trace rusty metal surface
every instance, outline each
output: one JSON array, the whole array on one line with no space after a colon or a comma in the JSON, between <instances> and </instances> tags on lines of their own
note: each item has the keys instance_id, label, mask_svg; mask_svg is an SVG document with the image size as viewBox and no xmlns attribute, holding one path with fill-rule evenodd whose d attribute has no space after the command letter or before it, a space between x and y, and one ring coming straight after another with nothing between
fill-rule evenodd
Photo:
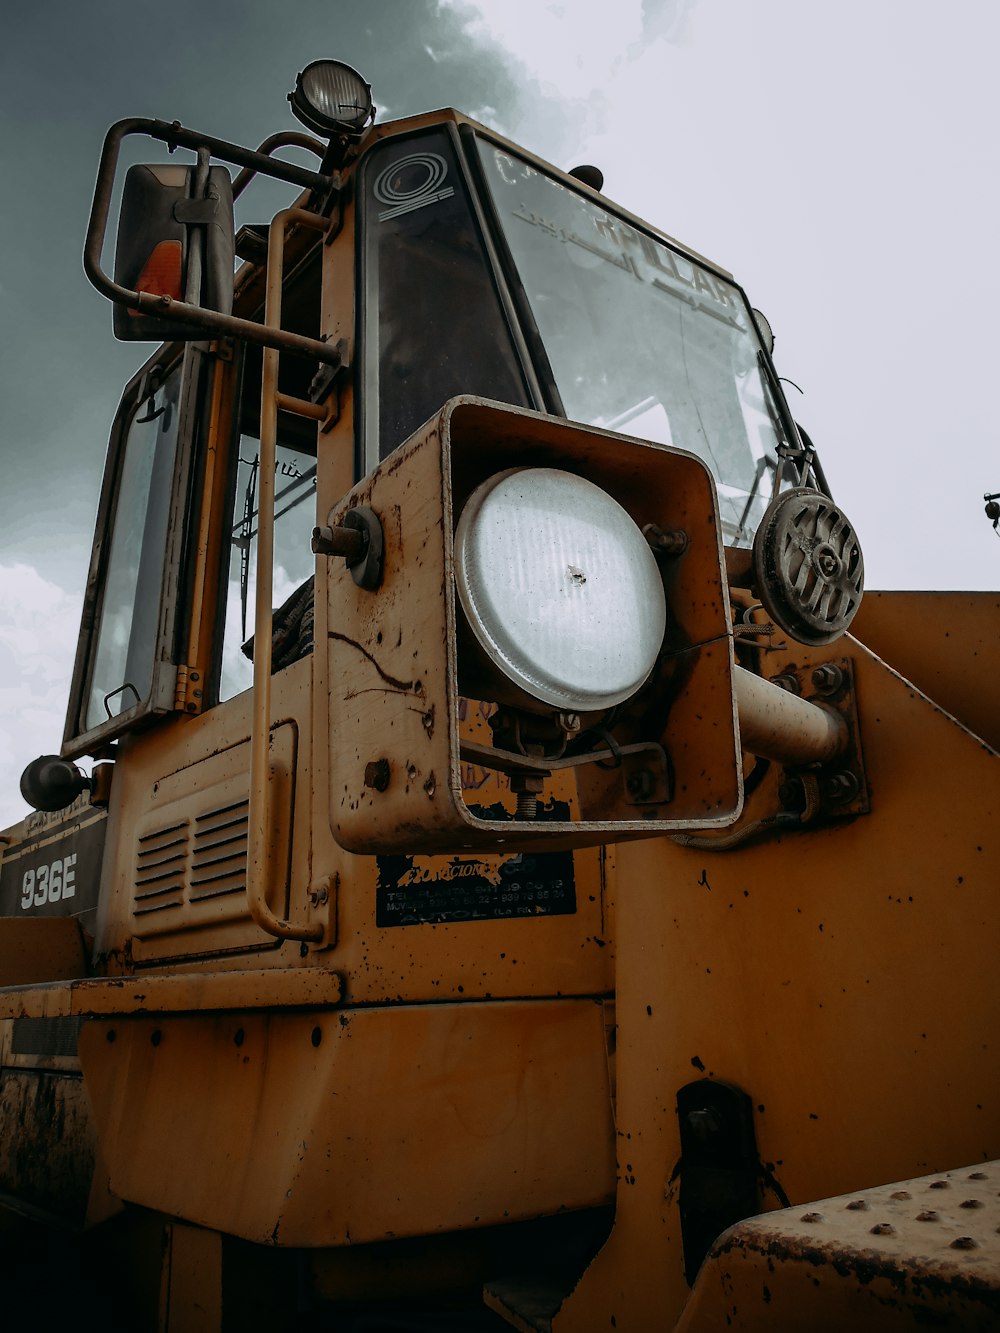
<instances>
[{"instance_id":1,"label":"rusty metal surface","mask_svg":"<svg viewBox=\"0 0 1000 1333\"><path fill-rule=\"evenodd\" d=\"M732 652L714 493L703 465L688 454L473 398L458 398L395 452L328 517L333 527L356 505L369 505L381 515L386 538L383 585L373 593L358 589L343 570L327 567L330 706L330 820L341 845L353 851L433 852L479 847L578 847L614 837L646 835L681 826L718 827L737 817L742 796L732 693ZM662 571L668 594L668 629L654 690L622 707L615 738L622 744L647 741L665 745L677 776L672 801L637 811L618 772L585 764L576 773L576 812L543 825L525 819L505 820L473 814L462 796L457 717L459 698L492 699L475 654L464 650L453 583L453 516L483 478L513 465L539 462L571 468L613 494L641 527L650 520L689 532L691 545ZM378 763L381 786L364 781Z\"/></svg>"},{"instance_id":2,"label":"rusty metal surface","mask_svg":"<svg viewBox=\"0 0 1000 1333\"><path fill-rule=\"evenodd\" d=\"M829 1198L757 1217L731 1228L716 1242L703 1267L678 1330L738 1330L945 1327L968 1330L1000 1328L1000 1163L996 1161Z\"/></svg>"},{"instance_id":3,"label":"rusty metal surface","mask_svg":"<svg viewBox=\"0 0 1000 1333\"><path fill-rule=\"evenodd\" d=\"M84 979L35 986L11 987L0 990L0 1018L53 1018L69 1016L117 1016L267 1009L273 1008L334 1006L341 999L341 980L339 974L323 967L288 969L261 969L250 971L198 972Z\"/></svg>"},{"instance_id":4,"label":"rusty metal surface","mask_svg":"<svg viewBox=\"0 0 1000 1333\"><path fill-rule=\"evenodd\" d=\"M478 1227L607 1202L614 1185L614 1149L602 1005L590 1000L561 1001L415 1005L330 1012L249 1014L134 1021L115 1025L116 1040L106 1040L107 1024L85 1024L79 1053L115 1195L259 1243L284 1246L342 1245Z\"/></svg>"},{"instance_id":5,"label":"rusty metal surface","mask_svg":"<svg viewBox=\"0 0 1000 1333\"><path fill-rule=\"evenodd\" d=\"M94 1164L95 1142L84 1085L78 1075L0 1068L0 1200L7 1206L20 1206L78 1225L84 1220ZM5 1269L5 1279L13 1276Z\"/></svg>"},{"instance_id":6,"label":"rusty metal surface","mask_svg":"<svg viewBox=\"0 0 1000 1333\"><path fill-rule=\"evenodd\" d=\"M0 987L23 986L60 979L65 980L83 976L86 970L86 958L79 922L73 917L24 917L20 918L0 918Z\"/></svg>"},{"instance_id":7,"label":"rusty metal surface","mask_svg":"<svg viewBox=\"0 0 1000 1333\"><path fill-rule=\"evenodd\" d=\"M552 1324L558 1333L581 1333L616 1322L620 1333L673 1327L687 1299L675 1168L682 1153L673 1102L677 1089L699 1073L736 1084L753 1098L757 1144L768 1177L762 1207L780 1206L781 1199L810 1200L1000 1155L1000 998L995 954L1000 915L997 884L1000 759L861 646L851 647L872 814L753 843L723 856L666 841L621 844L615 851L620 886L616 904L617 1102L620 1165L615 1229ZM794 645L766 657L770 670L810 672L837 657L836 648L809 651Z\"/></svg>"},{"instance_id":8,"label":"rusty metal surface","mask_svg":"<svg viewBox=\"0 0 1000 1333\"><path fill-rule=\"evenodd\" d=\"M295 943L285 963L278 956L280 945L252 921L246 900L244 872L248 828L250 692L246 691L218 707L164 721L121 746L109 814L108 841L94 949L96 970L127 973L136 968L165 966L168 962L233 954L222 966L247 969L246 951L253 950L263 966L291 966L299 953ZM273 679L272 698L276 718L269 755L272 775L272 849L275 871L268 890L275 914L290 912L327 919L330 906L313 904L308 896L312 883L309 764L311 663L307 657L283 670ZM172 894L142 898L157 882L139 883L153 867L157 835L170 842L167 830L174 826L183 834ZM218 849L240 853L234 861L212 861L211 842L238 833L240 838ZM208 873L220 876L213 884L198 882Z\"/></svg>"},{"instance_id":9,"label":"rusty metal surface","mask_svg":"<svg viewBox=\"0 0 1000 1333\"><path fill-rule=\"evenodd\" d=\"M996 689L1000 673L1000 596L993 592L952 592L896 591L867 593L852 628L853 635L994 749L1000 750L1000 692Z\"/></svg>"}]
</instances>

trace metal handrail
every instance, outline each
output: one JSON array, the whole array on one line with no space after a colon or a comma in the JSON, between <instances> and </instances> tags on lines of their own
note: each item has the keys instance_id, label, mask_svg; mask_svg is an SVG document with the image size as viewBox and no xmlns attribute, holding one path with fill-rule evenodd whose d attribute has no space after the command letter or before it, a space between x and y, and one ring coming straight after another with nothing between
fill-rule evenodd
<instances>
[{"instance_id":1,"label":"metal handrail","mask_svg":"<svg viewBox=\"0 0 1000 1333\"><path fill-rule=\"evenodd\" d=\"M257 578L255 600L248 855L246 892L249 911L254 922L269 934L285 939L320 940L324 934L323 923L297 923L277 917L266 900L271 823L268 763L270 736L272 647L272 595L277 418L279 402L278 381L279 353L273 345L267 345L263 353L258 488ZM301 209L289 208L275 215L269 229L264 324L272 329L280 327L285 230L292 223L324 230L328 221Z\"/></svg>"},{"instance_id":2,"label":"metal handrail","mask_svg":"<svg viewBox=\"0 0 1000 1333\"><path fill-rule=\"evenodd\" d=\"M325 154L327 146L314 137L293 131L275 133L264 140L257 148L257 153L270 157L277 148L284 147L299 147L311 152L322 159ZM232 188L234 201L239 196L260 170L255 166L247 166L234 178Z\"/></svg>"}]
</instances>

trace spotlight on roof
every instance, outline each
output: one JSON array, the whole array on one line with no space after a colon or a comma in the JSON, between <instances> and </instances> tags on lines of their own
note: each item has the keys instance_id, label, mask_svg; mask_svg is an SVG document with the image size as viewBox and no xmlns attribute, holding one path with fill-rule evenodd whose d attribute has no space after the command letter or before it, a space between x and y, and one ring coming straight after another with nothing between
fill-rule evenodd
<instances>
[{"instance_id":1,"label":"spotlight on roof","mask_svg":"<svg viewBox=\"0 0 1000 1333\"><path fill-rule=\"evenodd\" d=\"M375 113L370 86L355 69L340 61L319 60L311 63L297 76L295 88L288 96L293 113L307 128L326 138L341 134L357 135L374 119Z\"/></svg>"}]
</instances>

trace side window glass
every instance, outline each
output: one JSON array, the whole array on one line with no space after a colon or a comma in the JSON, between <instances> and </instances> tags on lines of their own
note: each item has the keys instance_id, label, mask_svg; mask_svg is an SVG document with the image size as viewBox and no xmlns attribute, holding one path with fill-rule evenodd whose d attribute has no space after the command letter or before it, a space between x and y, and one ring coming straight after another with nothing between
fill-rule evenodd
<instances>
[{"instance_id":1,"label":"side window glass","mask_svg":"<svg viewBox=\"0 0 1000 1333\"><path fill-rule=\"evenodd\" d=\"M262 355L260 349L248 346L243 350L230 459L229 492L221 575L222 639L217 698L222 703L252 686L259 509L260 400ZM278 671L312 650L314 556L311 549L311 532L316 523L317 427L313 420L279 411L275 479L275 516L272 597L272 671ZM294 332L318 338L322 279L322 249L318 246L286 280L282 301L282 326ZM279 364L278 391L293 398L308 399L316 362L310 359L282 353Z\"/></svg>"},{"instance_id":2,"label":"side window glass","mask_svg":"<svg viewBox=\"0 0 1000 1333\"><path fill-rule=\"evenodd\" d=\"M527 407L530 403L523 376L459 165L448 135L440 130L390 141L371 153L365 167L365 401L368 468L397 447L452 396L472 393Z\"/></svg>"},{"instance_id":3,"label":"side window glass","mask_svg":"<svg viewBox=\"0 0 1000 1333\"><path fill-rule=\"evenodd\" d=\"M275 533L272 605L276 608L272 640L273 666L276 670L304 655L312 647L312 579L314 560L309 541L316 518L316 453L303 440L278 440L275 485ZM240 434L233 505L229 519L229 555L219 699L223 701L251 687L253 674L253 635L257 563L259 440L250 434Z\"/></svg>"},{"instance_id":4,"label":"side window glass","mask_svg":"<svg viewBox=\"0 0 1000 1333\"><path fill-rule=\"evenodd\" d=\"M104 587L94 639L95 647L85 700L82 730L88 731L146 701L151 689L159 629L159 617L177 447L180 408L181 366L179 362L167 375L160 387L136 406L128 423L116 497Z\"/></svg>"}]
</instances>

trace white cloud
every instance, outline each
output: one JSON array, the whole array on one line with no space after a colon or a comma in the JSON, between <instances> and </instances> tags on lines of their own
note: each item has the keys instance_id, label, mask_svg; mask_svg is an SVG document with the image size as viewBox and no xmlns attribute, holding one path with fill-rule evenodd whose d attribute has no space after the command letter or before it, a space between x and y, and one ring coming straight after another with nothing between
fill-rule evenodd
<instances>
[{"instance_id":1,"label":"white cloud","mask_svg":"<svg viewBox=\"0 0 1000 1333\"><path fill-rule=\"evenodd\" d=\"M604 171L608 196L732 271L776 329L778 370L804 388L790 405L819 446L832 488L859 531L871 587L990 588L997 582L996 541L982 513L982 492L1000 488L993 386L997 343L991 316L1000 299L1000 276L992 262L1000 176L993 63L1000 34L1000 7L955 5L943 23L938 3L846 0L834 8L778 0L624 0L611 11L588 0L442 0L467 20L470 35L499 45L543 98L527 98L511 136L563 167L591 161Z\"/></svg>"},{"instance_id":2,"label":"white cloud","mask_svg":"<svg viewBox=\"0 0 1000 1333\"><path fill-rule=\"evenodd\" d=\"M29 811L19 794L19 779L27 763L42 753L57 753L60 747L80 618L80 598L47 579L26 563L0 564L0 830L21 819Z\"/></svg>"}]
</instances>

